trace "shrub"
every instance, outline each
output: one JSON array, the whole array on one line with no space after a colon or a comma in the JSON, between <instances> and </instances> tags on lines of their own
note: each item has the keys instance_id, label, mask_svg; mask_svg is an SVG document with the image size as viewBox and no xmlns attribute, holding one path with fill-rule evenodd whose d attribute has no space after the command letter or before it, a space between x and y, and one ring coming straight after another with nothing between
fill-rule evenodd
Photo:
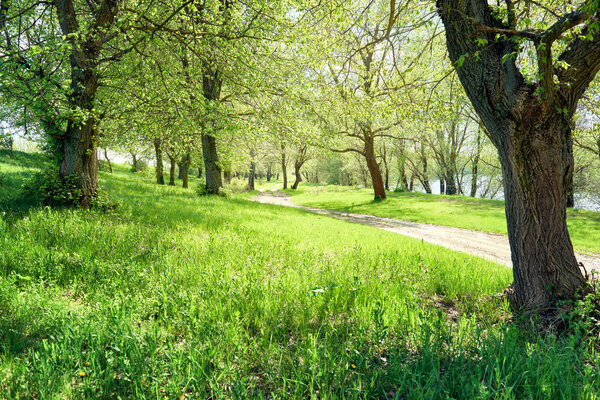
<instances>
[{"instance_id":1,"label":"shrub","mask_svg":"<svg viewBox=\"0 0 600 400\"><path fill-rule=\"evenodd\" d=\"M32 203L50 206L73 206L78 205L82 195L81 189L77 185L77 176L71 176L64 180L60 178L58 171L51 169L36 172L32 177L26 180L22 187L22 195Z\"/></svg>"}]
</instances>

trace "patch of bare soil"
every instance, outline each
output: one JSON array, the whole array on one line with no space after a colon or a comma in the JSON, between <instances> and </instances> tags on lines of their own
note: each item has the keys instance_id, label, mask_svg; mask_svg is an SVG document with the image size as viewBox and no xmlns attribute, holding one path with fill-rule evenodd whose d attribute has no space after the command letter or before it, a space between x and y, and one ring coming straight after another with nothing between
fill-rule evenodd
<instances>
[{"instance_id":1,"label":"patch of bare soil","mask_svg":"<svg viewBox=\"0 0 600 400\"><path fill-rule=\"evenodd\" d=\"M290 196L284 193L262 190L252 200L262 203L298 208L318 214L324 215L343 220L370 226L415 238L450 249L481 257L512 268L511 254L508 239L505 235L481 232L458 228L413 222L396 219L335 211L297 205L290 200ZM580 254L576 254L577 260L584 265L588 274L592 271L600 272L600 258Z\"/></svg>"}]
</instances>

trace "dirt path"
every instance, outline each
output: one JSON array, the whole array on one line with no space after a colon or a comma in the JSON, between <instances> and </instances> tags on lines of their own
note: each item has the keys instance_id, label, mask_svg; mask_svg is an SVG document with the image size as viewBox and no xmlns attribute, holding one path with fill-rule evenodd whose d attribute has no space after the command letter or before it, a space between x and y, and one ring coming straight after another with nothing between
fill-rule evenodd
<instances>
[{"instance_id":1,"label":"dirt path","mask_svg":"<svg viewBox=\"0 0 600 400\"><path fill-rule=\"evenodd\" d=\"M291 201L289 195L279 192L272 192L276 187L260 190L259 194L252 199L257 202L303 209L317 214L329 216L343 220L370 226L415 238L450 249L482 257L502 265L512 266L508 239L505 235L482 232L444 226L413 222L396 219L328 210L297 205ZM584 264L588 272L592 270L600 272L600 258L580 254L576 254L578 261Z\"/></svg>"}]
</instances>

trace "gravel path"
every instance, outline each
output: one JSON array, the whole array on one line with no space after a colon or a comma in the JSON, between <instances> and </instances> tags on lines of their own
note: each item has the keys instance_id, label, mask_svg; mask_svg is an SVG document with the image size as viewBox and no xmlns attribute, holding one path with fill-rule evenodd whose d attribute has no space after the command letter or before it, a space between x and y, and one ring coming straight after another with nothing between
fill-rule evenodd
<instances>
[{"instance_id":1,"label":"gravel path","mask_svg":"<svg viewBox=\"0 0 600 400\"><path fill-rule=\"evenodd\" d=\"M359 214L334 211L298 205L292 202L289 195L279 192L271 192L274 187L260 190L259 194L252 199L257 202L303 209L317 214L324 215L355 223L371 226L418 239L450 249L474 255L511 267L512 264L508 239L505 235L481 232L458 228L413 222L396 219ZM580 254L576 254L577 260L583 264L588 272L592 270L600 272L600 258Z\"/></svg>"}]
</instances>

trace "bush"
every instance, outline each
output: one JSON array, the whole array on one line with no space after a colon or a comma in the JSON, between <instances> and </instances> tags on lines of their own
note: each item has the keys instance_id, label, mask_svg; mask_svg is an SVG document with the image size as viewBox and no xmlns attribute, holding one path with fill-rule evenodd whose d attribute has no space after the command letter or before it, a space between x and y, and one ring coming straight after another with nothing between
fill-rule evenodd
<instances>
[{"instance_id":1,"label":"bush","mask_svg":"<svg viewBox=\"0 0 600 400\"><path fill-rule=\"evenodd\" d=\"M2 186L6 178L6 174L1 172L0 173L0 186Z\"/></svg>"},{"instance_id":2,"label":"bush","mask_svg":"<svg viewBox=\"0 0 600 400\"><path fill-rule=\"evenodd\" d=\"M75 206L79 204L82 194L81 190L78 186L76 176L72 176L64 180L60 178L58 171L50 169L37 172L22 185L22 195L32 203L50 206Z\"/></svg>"}]
</instances>

